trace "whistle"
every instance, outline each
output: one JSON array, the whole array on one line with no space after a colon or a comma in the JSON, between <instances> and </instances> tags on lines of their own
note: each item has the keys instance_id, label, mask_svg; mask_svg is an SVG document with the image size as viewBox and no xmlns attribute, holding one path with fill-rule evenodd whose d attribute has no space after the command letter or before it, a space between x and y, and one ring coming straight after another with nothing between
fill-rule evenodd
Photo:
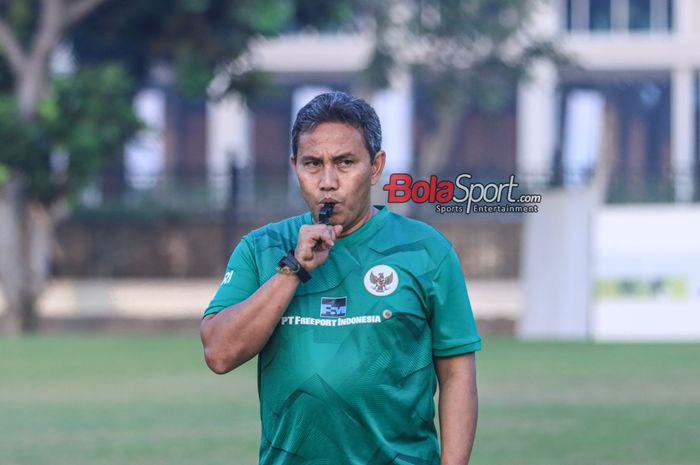
<instances>
[{"instance_id":1,"label":"whistle","mask_svg":"<svg viewBox=\"0 0 700 465\"><path fill-rule=\"evenodd\" d=\"M336 204L330 203L324 203L322 207L320 208L318 217L319 223L325 224L329 224L330 219L333 213L334 205Z\"/></svg>"},{"instance_id":2,"label":"whistle","mask_svg":"<svg viewBox=\"0 0 700 465\"><path fill-rule=\"evenodd\" d=\"M319 223L328 225L331 217L333 213L334 203L324 203L322 207L320 208L318 216L318 221ZM319 250L323 241L318 240L312 250Z\"/></svg>"}]
</instances>

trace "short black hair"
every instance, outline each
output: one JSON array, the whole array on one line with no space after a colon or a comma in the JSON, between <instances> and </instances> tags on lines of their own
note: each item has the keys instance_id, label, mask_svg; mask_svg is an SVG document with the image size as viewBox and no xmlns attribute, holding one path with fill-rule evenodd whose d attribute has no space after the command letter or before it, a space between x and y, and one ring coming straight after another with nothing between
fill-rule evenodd
<instances>
[{"instance_id":1,"label":"short black hair","mask_svg":"<svg viewBox=\"0 0 700 465\"><path fill-rule=\"evenodd\" d=\"M375 156L381 149L382 138L380 121L374 109L364 100L339 91L333 91L318 95L299 110L291 130L291 146L293 158L296 160L300 135L311 131L319 125L328 122L337 122L349 125L361 131L363 135L365 144L370 156L370 162L374 161Z\"/></svg>"}]
</instances>

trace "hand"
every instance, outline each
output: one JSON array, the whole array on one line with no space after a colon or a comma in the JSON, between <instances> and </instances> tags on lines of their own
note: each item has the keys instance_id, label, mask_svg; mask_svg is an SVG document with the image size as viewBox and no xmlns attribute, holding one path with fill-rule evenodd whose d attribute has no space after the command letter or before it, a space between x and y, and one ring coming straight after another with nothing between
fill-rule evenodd
<instances>
[{"instance_id":1,"label":"hand","mask_svg":"<svg viewBox=\"0 0 700 465\"><path fill-rule=\"evenodd\" d=\"M297 260L309 273L325 262L327 260L330 250L333 246L337 236L342 232L342 225L313 224L300 226L297 245L294 254Z\"/></svg>"}]
</instances>

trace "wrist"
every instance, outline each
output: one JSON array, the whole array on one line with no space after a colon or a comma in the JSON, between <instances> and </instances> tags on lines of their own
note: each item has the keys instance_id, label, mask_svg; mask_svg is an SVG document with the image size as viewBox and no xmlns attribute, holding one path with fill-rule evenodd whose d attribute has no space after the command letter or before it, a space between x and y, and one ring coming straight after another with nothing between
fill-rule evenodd
<instances>
[{"instance_id":1,"label":"wrist","mask_svg":"<svg viewBox=\"0 0 700 465\"><path fill-rule=\"evenodd\" d=\"M308 282L311 278L310 274L295 257L293 248L279 261L276 269L277 273L285 275L294 275L303 283Z\"/></svg>"},{"instance_id":2,"label":"wrist","mask_svg":"<svg viewBox=\"0 0 700 465\"><path fill-rule=\"evenodd\" d=\"M275 276L276 276L283 281L288 281L294 283L295 286L302 284L302 282L298 275L292 271L283 267L276 266L276 272Z\"/></svg>"}]
</instances>

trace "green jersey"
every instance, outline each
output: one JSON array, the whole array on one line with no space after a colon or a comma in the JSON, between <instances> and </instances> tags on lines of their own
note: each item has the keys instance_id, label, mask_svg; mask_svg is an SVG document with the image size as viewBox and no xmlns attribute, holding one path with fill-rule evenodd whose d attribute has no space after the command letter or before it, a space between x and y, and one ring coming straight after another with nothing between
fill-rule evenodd
<instances>
[{"instance_id":1,"label":"green jersey","mask_svg":"<svg viewBox=\"0 0 700 465\"><path fill-rule=\"evenodd\" d=\"M439 447L434 423L436 380L433 357L445 357L481 350L481 341L475 325L461 268L450 242L432 227L382 209L357 231L336 241L325 263L313 271L311 280L300 286L258 359L258 383L262 428L260 459L261 465L294 464L360 465L371 464L439 464ZM232 254L224 280L204 315L214 313L246 299L275 274L278 260L295 246L300 226L313 223L310 212L261 228L245 236Z\"/></svg>"}]
</instances>

